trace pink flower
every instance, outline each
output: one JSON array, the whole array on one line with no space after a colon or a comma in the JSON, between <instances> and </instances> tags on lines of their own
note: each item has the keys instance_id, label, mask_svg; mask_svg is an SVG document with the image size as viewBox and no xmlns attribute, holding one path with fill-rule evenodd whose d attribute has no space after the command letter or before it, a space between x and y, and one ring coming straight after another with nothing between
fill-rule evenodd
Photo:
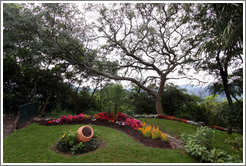
<instances>
[{"instance_id":1,"label":"pink flower","mask_svg":"<svg viewBox=\"0 0 246 166\"><path fill-rule=\"evenodd\" d=\"M72 117L72 121L78 121L79 119L77 115L75 115Z\"/></svg>"},{"instance_id":2,"label":"pink flower","mask_svg":"<svg viewBox=\"0 0 246 166\"><path fill-rule=\"evenodd\" d=\"M72 116L70 115L69 114L66 118L67 123L68 122L72 121Z\"/></svg>"},{"instance_id":3,"label":"pink flower","mask_svg":"<svg viewBox=\"0 0 246 166\"><path fill-rule=\"evenodd\" d=\"M84 117L84 115L82 113L77 116L79 121L83 121Z\"/></svg>"}]
</instances>

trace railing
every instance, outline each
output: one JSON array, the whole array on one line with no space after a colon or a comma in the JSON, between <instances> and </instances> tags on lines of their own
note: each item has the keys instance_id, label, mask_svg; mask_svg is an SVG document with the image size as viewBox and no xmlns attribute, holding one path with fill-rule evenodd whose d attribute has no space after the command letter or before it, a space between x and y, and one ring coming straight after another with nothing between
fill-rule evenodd
<instances>
[{"instance_id":1,"label":"railing","mask_svg":"<svg viewBox=\"0 0 246 166\"><path fill-rule=\"evenodd\" d=\"M29 103L19 106L18 111L19 109L18 114L16 122L16 128L20 128L21 127L31 120L36 116L37 116L38 105L36 101L34 102Z\"/></svg>"}]
</instances>

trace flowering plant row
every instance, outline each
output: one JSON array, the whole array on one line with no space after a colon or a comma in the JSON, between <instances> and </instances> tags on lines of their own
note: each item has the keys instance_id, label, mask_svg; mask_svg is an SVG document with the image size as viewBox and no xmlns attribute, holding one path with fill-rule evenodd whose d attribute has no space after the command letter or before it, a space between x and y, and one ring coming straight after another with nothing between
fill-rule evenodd
<instances>
[{"instance_id":1,"label":"flowering plant row","mask_svg":"<svg viewBox=\"0 0 246 166\"><path fill-rule=\"evenodd\" d=\"M59 124L67 122L67 123L70 122L77 122L85 120L83 119L88 119L91 117L88 115L84 114L80 113L82 114L72 116L72 115L65 116L67 115L65 115L60 118L55 119L51 121L51 120L47 122L50 123Z\"/></svg>"},{"instance_id":2,"label":"flowering plant row","mask_svg":"<svg viewBox=\"0 0 246 166\"><path fill-rule=\"evenodd\" d=\"M134 118L158 118L158 115L157 114L153 114L145 115L147 114L140 115L136 114L135 113Z\"/></svg>"},{"instance_id":3,"label":"flowering plant row","mask_svg":"<svg viewBox=\"0 0 246 166\"><path fill-rule=\"evenodd\" d=\"M126 115L126 114L119 112L118 111L115 117L114 117L113 113L109 113L105 112L103 113L99 113L96 117L97 120L102 121L111 121L109 120L113 121L112 120L124 122L129 116Z\"/></svg>"},{"instance_id":4,"label":"flowering plant row","mask_svg":"<svg viewBox=\"0 0 246 166\"><path fill-rule=\"evenodd\" d=\"M227 129L219 126L209 126L209 127L219 130L223 131L227 131Z\"/></svg>"},{"instance_id":5,"label":"flowering plant row","mask_svg":"<svg viewBox=\"0 0 246 166\"><path fill-rule=\"evenodd\" d=\"M125 124L129 125L134 128L134 127L137 128L141 126L141 123L137 120L135 119L127 120L128 118L132 118L131 117L126 115L126 114L119 112L117 114L114 118L113 113L109 113L111 114L104 112L106 113L101 113L93 115L95 116L91 116L84 114L80 113L82 114L71 116L73 115L65 115L60 118L55 119L53 120L49 120L48 123L50 124L52 123L57 124L73 122L78 122L82 121L86 119L90 119L93 121L97 121L95 120L102 121L107 121L107 122L115 124L121 126L125 126ZM127 121L127 123L126 124L126 119Z\"/></svg>"},{"instance_id":6,"label":"flowering plant row","mask_svg":"<svg viewBox=\"0 0 246 166\"><path fill-rule=\"evenodd\" d=\"M127 118L129 119L126 119L125 123L129 126L135 129L141 128L142 126L141 122L138 120L131 118L133 119Z\"/></svg>"},{"instance_id":7,"label":"flowering plant row","mask_svg":"<svg viewBox=\"0 0 246 166\"><path fill-rule=\"evenodd\" d=\"M173 116L170 116L158 114L158 118L162 119L166 119L179 121L185 123L187 123L188 120L180 118L177 118Z\"/></svg>"},{"instance_id":8,"label":"flowering plant row","mask_svg":"<svg viewBox=\"0 0 246 166\"><path fill-rule=\"evenodd\" d=\"M149 125L148 125L144 122L142 125L142 127L138 129L141 133L142 132L145 137L152 137L152 139L161 138L162 141L166 142L168 141L167 138L167 134L166 134L161 131L160 132L158 125L157 127Z\"/></svg>"},{"instance_id":9,"label":"flowering plant row","mask_svg":"<svg viewBox=\"0 0 246 166\"><path fill-rule=\"evenodd\" d=\"M173 120L189 124L197 126L200 125L197 122L185 119L179 118L173 117L175 116L170 116L158 114L154 114L144 115L146 114L142 115L137 115L137 114L133 116L136 118L155 118L164 119ZM225 131L227 131L227 129L219 126L208 126L214 129Z\"/></svg>"}]
</instances>

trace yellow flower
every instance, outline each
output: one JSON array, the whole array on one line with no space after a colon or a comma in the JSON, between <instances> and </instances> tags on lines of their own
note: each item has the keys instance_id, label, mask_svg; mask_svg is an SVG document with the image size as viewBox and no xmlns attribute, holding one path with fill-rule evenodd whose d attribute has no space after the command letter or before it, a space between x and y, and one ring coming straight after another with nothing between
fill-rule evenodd
<instances>
[{"instance_id":1,"label":"yellow flower","mask_svg":"<svg viewBox=\"0 0 246 166\"><path fill-rule=\"evenodd\" d=\"M65 137L65 133L64 135L61 137Z\"/></svg>"}]
</instances>

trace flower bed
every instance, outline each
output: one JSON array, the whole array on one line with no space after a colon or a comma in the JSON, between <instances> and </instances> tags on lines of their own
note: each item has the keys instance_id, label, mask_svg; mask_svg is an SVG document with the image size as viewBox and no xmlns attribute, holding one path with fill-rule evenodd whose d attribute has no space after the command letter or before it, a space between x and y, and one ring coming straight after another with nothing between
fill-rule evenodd
<instances>
[{"instance_id":1,"label":"flower bed","mask_svg":"<svg viewBox=\"0 0 246 166\"><path fill-rule=\"evenodd\" d=\"M134 115L135 118L153 118L164 119L173 120L189 124L197 126L200 125L197 122L185 119L179 118L173 117L175 116L170 116L158 114L153 114L147 115L143 114L145 115ZM211 126L209 125L208 127L219 130L223 131L227 131L227 129L219 126Z\"/></svg>"},{"instance_id":2,"label":"flower bed","mask_svg":"<svg viewBox=\"0 0 246 166\"><path fill-rule=\"evenodd\" d=\"M150 138L155 139L160 138L162 141L167 142L167 134L164 133L160 131L158 125L157 127L149 125L148 125L144 122L142 125L142 127L138 129L145 137L152 137Z\"/></svg>"},{"instance_id":3,"label":"flower bed","mask_svg":"<svg viewBox=\"0 0 246 166\"><path fill-rule=\"evenodd\" d=\"M105 126L120 130L121 131L126 133L131 136L139 142L151 147L166 148L170 149L175 147L174 146L170 144L169 140L167 139L167 135L159 130L159 128L152 128L151 132L152 136L150 137L144 137L143 133L141 132L141 128L148 126L144 123L142 123L138 120L126 115L122 113L118 113L114 118L112 114L102 113L97 114L99 115L90 116L87 118L82 118L87 116L89 115L83 115L81 114L77 116L70 116L72 115L65 116L65 115L60 118L52 120L39 122L40 124L49 125L78 124L92 124Z\"/></svg>"},{"instance_id":4,"label":"flower bed","mask_svg":"<svg viewBox=\"0 0 246 166\"><path fill-rule=\"evenodd\" d=\"M91 140L87 142L79 142L77 138L77 134L76 131L68 131L63 134L61 138L56 144L54 148L55 151L60 152L67 154L73 154L71 155L77 154L86 153L94 150L98 148L99 144L99 140L95 137L97 136L93 136ZM71 118L70 116L69 118ZM97 134L96 132L95 134Z\"/></svg>"}]
</instances>

